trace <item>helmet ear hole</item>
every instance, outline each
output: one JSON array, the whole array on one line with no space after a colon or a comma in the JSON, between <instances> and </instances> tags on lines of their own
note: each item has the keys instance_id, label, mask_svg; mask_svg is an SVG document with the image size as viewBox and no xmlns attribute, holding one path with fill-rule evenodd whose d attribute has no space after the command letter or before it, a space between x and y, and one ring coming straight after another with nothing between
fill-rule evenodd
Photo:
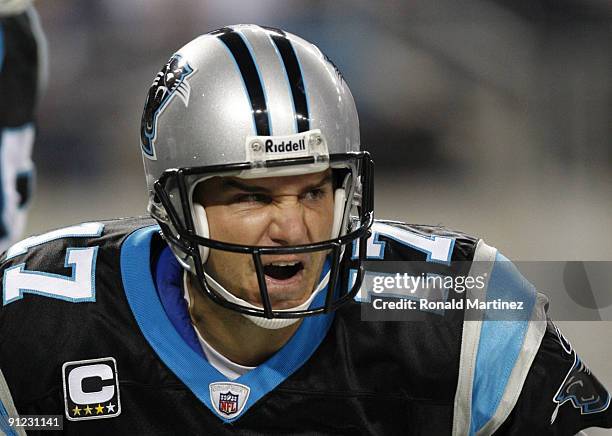
<instances>
[{"instance_id":1,"label":"helmet ear hole","mask_svg":"<svg viewBox=\"0 0 612 436\"><path fill-rule=\"evenodd\" d=\"M202 237L209 238L209 229L206 212L204 206L198 203L194 202L192 206L193 212L192 214L194 223L195 231L197 235ZM202 263L206 262L210 251L209 247L204 246L200 245L199 247Z\"/></svg>"}]
</instances>

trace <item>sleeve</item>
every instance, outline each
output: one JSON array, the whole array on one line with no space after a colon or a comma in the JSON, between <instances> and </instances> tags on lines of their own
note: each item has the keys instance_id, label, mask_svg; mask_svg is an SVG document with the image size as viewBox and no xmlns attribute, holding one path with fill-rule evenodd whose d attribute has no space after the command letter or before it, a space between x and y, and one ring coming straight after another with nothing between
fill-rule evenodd
<instances>
[{"instance_id":1,"label":"sleeve","mask_svg":"<svg viewBox=\"0 0 612 436\"><path fill-rule=\"evenodd\" d=\"M502 435L544 434L559 435L573 435L584 429L591 427L612 428L612 410L610 406L611 397L606 389L591 372L553 323L549 321L545 335L524 384L516 405L508 418L495 434Z\"/></svg>"},{"instance_id":2,"label":"sleeve","mask_svg":"<svg viewBox=\"0 0 612 436\"><path fill-rule=\"evenodd\" d=\"M19 413L38 414L40 404L53 396L55 402L59 397L55 394L60 392L62 363L71 360L71 356L87 347L95 351L100 341L91 341L95 334L91 327L86 327L90 321L98 318L96 302L96 289L115 289L118 275L111 275L111 269L105 266L117 259L116 245L106 233L103 237L104 223L90 222L55 230L23 240L11 246L0 258L0 369L12 395L12 400ZM98 274L100 268L104 268L104 273Z\"/></svg>"},{"instance_id":3,"label":"sleeve","mask_svg":"<svg viewBox=\"0 0 612 436\"><path fill-rule=\"evenodd\" d=\"M13 427L9 424L9 418L12 417L14 418L18 416L8 385L0 369L0 434L4 434L9 436L18 435L25 435L24 429Z\"/></svg>"},{"instance_id":4,"label":"sleeve","mask_svg":"<svg viewBox=\"0 0 612 436\"><path fill-rule=\"evenodd\" d=\"M494 304L483 309L465 310L457 388L455 396L453 427L453 436L468 435L482 436L493 435L573 435L584 429L594 426L611 427L610 395L591 373L547 316L548 299L523 277L514 265L494 248L480 241L476 250L470 275L487 277L485 288L466 291L466 301L495 302L520 304L521 311L497 310Z\"/></svg>"},{"instance_id":5,"label":"sleeve","mask_svg":"<svg viewBox=\"0 0 612 436\"><path fill-rule=\"evenodd\" d=\"M27 2L9 1L0 11L0 93L4 102L0 106L0 252L19 239L25 225L26 211L31 196L34 174L34 167L31 158L35 130L34 125L35 111L43 87L46 81L47 67L46 42L33 6L23 12L23 8L28 6Z\"/></svg>"}]
</instances>

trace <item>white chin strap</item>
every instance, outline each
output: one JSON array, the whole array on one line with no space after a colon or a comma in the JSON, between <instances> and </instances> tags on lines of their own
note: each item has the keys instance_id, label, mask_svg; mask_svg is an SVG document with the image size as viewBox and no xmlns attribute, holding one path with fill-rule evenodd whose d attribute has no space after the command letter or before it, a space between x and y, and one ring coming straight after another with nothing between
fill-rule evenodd
<instances>
[{"instance_id":1,"label":"white chin strap","mask_svg":"<svg viewBox=\"0 0 612 436\"><path fill-rule=\"evenodd\" d=\"M271 319L244 314L242 315L259 327L273 330L283 328L291 325L297 322L301 318L282 318ZM248 308L259 309L263 307L254 305L242 299L237 297L228 291L220 284L205 272L206 281L211 288L228 301ZM314 299L327 285L329 278L329 270L317 287L305 302L297 306L287 309L278 309L275 311L282 312L300 310L304 310L308 308Z\"/></svg>"},{"instance_id":2,"label":"white chin strap","mask_svg":"<svg viewBox=\"0 0 612 436\"><path fill-rule=\"evenodd\" d=\"M342 226L344 216L346 200L346 193L344 188L337 188L334 193L334 215L332 227L331 237L334 238L339 236ZM271 319L243 314L248 319L260 327L268 329L278 329L289 326L296 322L301 318ZM209 274L205 273L206 280L209 285L213 289L226 300L249 308L262 309L262 307L255 306L248 302L235 296L212 278ZM208 238L209 236L209 228L205 209L201 204L193 203L193 217L196 234ZM280 311L290 311L307 309L317 294L327 285L329 278L329 271L320 282L307 301L298 306L289 309L277 310ZM199 246L200 254L203 265L207 261L210 251L209 247Z\"/></svg>"}]
</instances>

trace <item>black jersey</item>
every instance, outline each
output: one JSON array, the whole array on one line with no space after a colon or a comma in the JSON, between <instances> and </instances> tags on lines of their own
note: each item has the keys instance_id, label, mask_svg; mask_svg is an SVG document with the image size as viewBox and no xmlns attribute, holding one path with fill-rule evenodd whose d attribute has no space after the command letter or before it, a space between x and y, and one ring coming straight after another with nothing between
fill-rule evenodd
<instances>
[{"instance_id":1,"label":"black jersey","mask_svg":"<svg viewBox=\"0 0 612 436\"><path fill-rule=\"evenodd\" d=\"M290 341L268 360L235 380L228 380L182 340L161 304L152 268L165 244L152 220L127 219L86 223L27 239L12 246L1 259L2 305L0 312L0 428L9 434L16 431L7 424L8 416L21 415L62 414L66 434L367 434L371 435L572 434L591 426L612 426L609 395L545 315L545 299L534 291L496 250L469 236L440 228L376 221L368 244L369 270L388 273L385 261L420 260L437 274L457 276L474 260L491 260L490 279L517 289L530 308L529 320L497 321L485 319L464 322L461 309L442 313L424 311L421 321L364 321L364 309L374 298L363 293L334 313L306 318Z\"/></svg>"}]
</instances>

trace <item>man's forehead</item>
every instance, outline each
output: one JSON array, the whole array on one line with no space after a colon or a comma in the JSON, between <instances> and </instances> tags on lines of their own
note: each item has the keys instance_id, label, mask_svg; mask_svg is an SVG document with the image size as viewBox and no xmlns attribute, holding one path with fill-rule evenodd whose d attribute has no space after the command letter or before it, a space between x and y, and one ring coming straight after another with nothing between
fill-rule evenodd
<instances>
[{"instance_id":1,"label":"man's forehead","mask_svg":"<svg viewBox=\"0 0 612 436\"><path fill-rule=\"evenodd\" d=\"M259 178L248 178L248 179L236 177L219 177L219 184L226 189L247 187L252 188L264 188L268 190L273 190L280 187L293 186L313 186L322 185L332 180L332 174L330 168L324 171L310 174Z\"/></svg>"}]
</instances>

